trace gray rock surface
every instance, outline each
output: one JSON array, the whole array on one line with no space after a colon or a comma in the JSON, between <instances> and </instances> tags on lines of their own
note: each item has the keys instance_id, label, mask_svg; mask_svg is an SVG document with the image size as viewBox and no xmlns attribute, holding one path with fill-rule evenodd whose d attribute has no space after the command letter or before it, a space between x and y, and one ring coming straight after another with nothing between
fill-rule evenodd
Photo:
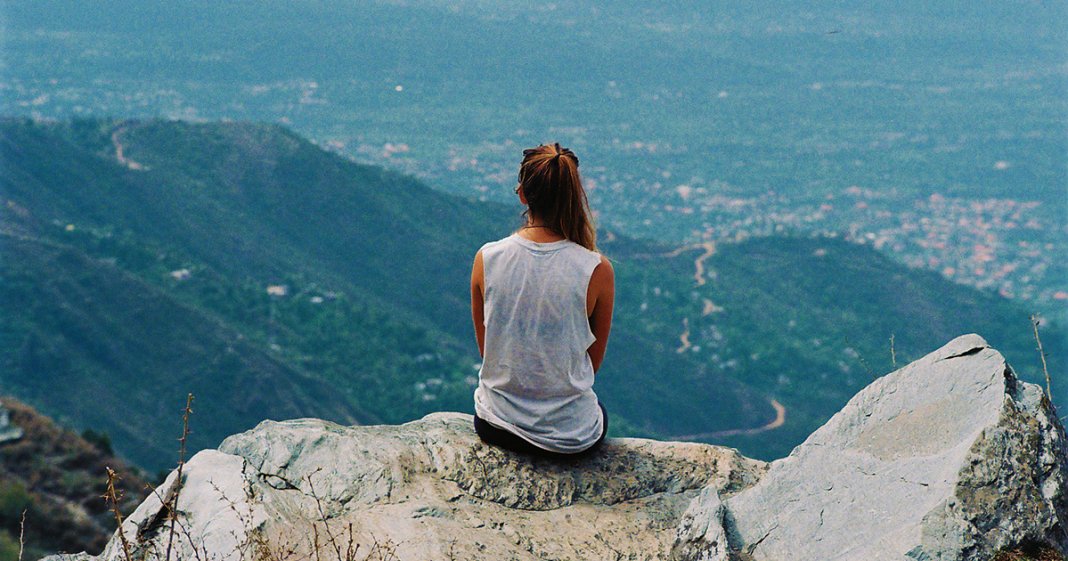
<instances>
[{"instance_id":1,"label":"gray rock surface","mask_svg":"<svg viewBox=\"0 0 1068 561\"><path fill-rule=\"evenodd\" d=\"M207 561L274 560L603 559L702 561L974 561L989 561L997 551L1029 542L1068 551L1068 480L1064 430L1038 386L1020 383L1002 357L979 337L970 334L871 384L787 457L769 464L741 457L735 450L702 444L610 438L596 454L584 459L556 461L515 454L480 443L469 415L442 412L399 426L346 427L313 419L265 423L198 454L184 467L172 559ZM179 489L174 474L130 515L100 557L70 556L53 561L118 561L124 558L121 536L126 538L136 560L163 559L170 533L166 505Z\"/></svg>"},{"instance_id":2,"label":"gray rock surface","mask_svg":"<svg viewBox=\"0 0 1068 561\"><path fill-rule=\"evenodd\" d=\"M586 459L555 461L511 453L482 444L474 433L470 414L439 413L399 426L345 427L319 420L267 421L252 430L226 439L218 449L200 452L188 463L179 501L179 528L175 551L179 558L227 561L267 557L314 558L316 548L327 559L337 559L335 544L344 556L349 547L359 547L354 559L659 559L668 557L683 510L704 487L728 496L757 482L767 464L742 457L733 449L693 443L669 443L638 439L609 439L601 450ZM173 494L177 475L173 475L126 520L122 529L138 556L160 559L169 533L163 504ZM121 540L115 538L101 556L101 561L122 560Z\"/></svg>"},{"instance_id":3,"label":"gray rock surface","mask_svg":"<svg viewBox=\"0 0 1068 561\"><path fill-rule=\"evenodd\" d=\"M675 543L672 552L672 558L693 561L729 561L730 554L724 518L725 512L718 490L711 486L705 488L691 503L685 512L677 530Z\"/></svg>"},{"instance_id":4,"label":"gray rock surface","mask_svg":"<svg viewBox=\"0 0 1068 561\"><path fill-rule=\"evenodd\" d=\"M1026 542L1042 543L1062 551L1068 550L1065 434L1038 386L1019 382L1001 355L976 334L961 336L929 355L872 383L787 457L773 463L760 483L724 501L724 518L729 543L738 558L765 561L902 560L991 560L997 551ZM689 510L715 508L719 499L702 493ZM700 559L693 551L684 551L679 558ZM681 534L677 551L688 537Z\"/></svg>"},{"instance_id":5,"label":"gray rock surface","mask_svg":"<svg viewBox=\"0 0 1068 561\"><path fill-rule=\"evenodd\" d=\"M205 450L195 455L186 465L178 502L181 515L175 526L174 550L171 558L210 561L236 561L247 556L253 543L249 535L265 523L264 509L255 497L252 482L247 479L246 463L239 457L212 450ZM166 546L171 534L164 504L169 502L177 490L177 470L123 521L122 529L134 559L166 558ZM117 532L100 556L100 561L122 561L126 559L122 542Z\"/></svg>"},{"instance_id":6,"label":"gray rock surface","mask_svg":"<svg viewBox=\"0 0 1068 561\"><path fill-rule=\"evenodd\" d=\"M10 421L10 412L0 403L0 443L12 441L20 439L23 435L23 430Z\"/></svg>"}]
</instances>

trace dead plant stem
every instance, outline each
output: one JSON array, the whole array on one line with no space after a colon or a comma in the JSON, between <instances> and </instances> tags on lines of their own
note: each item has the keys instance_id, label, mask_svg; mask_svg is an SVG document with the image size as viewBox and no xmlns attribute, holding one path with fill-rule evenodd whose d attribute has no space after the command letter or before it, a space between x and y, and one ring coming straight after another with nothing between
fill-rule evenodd
<instances>
[{"instance_id":1,"label":"dead plant stem","mask_svg":"<svg viewBox=\"0 0 1068 561\"><path fill-rule=\"evenodd\" d=\"M165 554L164 561L170 561L170 557L175 533L175 525L177 516L178 502L182 486L183 471L185 460L187 438L189 434L189 418L192 412L191 406L194 398L193 393L188 393L183 415L183 421L182 434L179 440L180 444L179 459L175 484L176 486L172 501L168 507L168 515L170 519L169 535Z\"/></svg>"},{"instance_id":2,"label":"dead plant stem","mask_svg":"<svg viewBox=\"0 0 1068 561\"><path fill-rule=\"evenodd\" d=\"M107 478L106 491L104 497L109 504L115 519L121 544L123 548L125 561L132 561L132 557L129 543L126 537L123 527L123 519L118 504L121 497L116 489L115 484L117 477L116 472L111 467L106 467Z\"/></svg>"},{"instance_id":3,"label":"dead plant stem","mask_svg":"<svg viewBox=\"0 0 1068 561\"><path fill-rule=\"evenodd\" d=\"M314 473L306 477L308 484L310 493L316 504L320 517L324 524L324 528L327 534L327 538L335 552L336 557L339 561L343 560L341 547L338 543L330 527L328 518L323 507L322 502L315 490L312 481L312 476ZM316 470L316 473L320 470Z\"/></svg>"},{"instance_id":4,"label":"dead plant stem","mask_svg":"<svg viewBox=\"0 0 1068 561\"><path fill-rule=\"evenodd\" d=\"M1046 359L1038 329L1040 322L1036 315L1032 314L1030 317L1037 345L1041 360L1046 382L1046 390L1047 398L1052 405L1051 383L1050 376L1047 365Z\"/></svg>"},{"instance_id":5,"label":"dead plant stem","mask_svg":"<svg viewBox=\"0 0 1068 561\"><path fill-rule=\"evenodd\" d=\"M22 561L24 553L24 535L26 514L27 510L23 510L21 517L20 523L19 542L19 550L18 561Z\"/></svg>"}]
</instances>

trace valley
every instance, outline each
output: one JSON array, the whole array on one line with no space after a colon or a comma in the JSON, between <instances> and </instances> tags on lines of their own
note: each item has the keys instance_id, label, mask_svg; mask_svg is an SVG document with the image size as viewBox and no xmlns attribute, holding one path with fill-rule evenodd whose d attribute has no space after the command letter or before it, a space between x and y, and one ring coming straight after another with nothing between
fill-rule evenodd
<instances>
[{"instance_id":1,"label":"valley","mask_svg":"<svg viewBox=\"0 0 1068 561\"><path fill-rule=\"evenodd\" d=\"M275 125L148 120L45 122L7 118L0 127L0 190L4 263L0 296L3 375L3 389L72 427L110 433L117 452L152 470L171 463L169 423L188 391L197 395L200 412L189 444L198 450L267 418L315 416L347 424L401 423L438 410L470 411L478 359L471 332L466 281L473 253L484 241L505 236L518 222L519 208L440 193L411 178L349 161ZM894 336L898 363L925 353L934 342L974 330L997 344L1028 380L1039 376L1027 311L1000 296L955 284L934 273L910 270L865 247L829 237L768 237L681 249L605 231L601 246L617 268L616 324L597 389L613 414L613 436L682 436L735 446L756 457L782 457L868 381L892 369L888 340ZM1055 325L1042 327L1050 357L1063 357L1064 333ZM122 128L123 157L143 165L136 171L118 161L112 133ZM451 237L440 237L440 224L450 224Z\"/></svg>"}]
</instances>

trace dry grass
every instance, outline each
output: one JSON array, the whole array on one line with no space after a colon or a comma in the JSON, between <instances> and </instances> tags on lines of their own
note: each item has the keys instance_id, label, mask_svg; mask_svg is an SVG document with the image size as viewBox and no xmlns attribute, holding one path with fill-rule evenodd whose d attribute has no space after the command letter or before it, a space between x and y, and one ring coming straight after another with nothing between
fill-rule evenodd
<instances>
[{"instance_id":1,"label":"dry grass","mask_svg":"<svg viewBox=\"0 0 1068 561\"><path fill-rule=\"evenodd\" d=\"M187 440L189 433L189 419L192 412L191 408L194 397L192 393L188 393L185 407L183 413L182 434L179 440L180 444L179 455L173 500L167 503L166 506L170 523L169 533L164 561L169 561L175 535L175 529L177 517L177 505L182 487L183 481L182 477L185 461Z\"/></svg>"},{"instance_id":2,"label":"dry grass","mask_svg":"<svg viewBox=\"0 0 1068 561\"><path fill-rule=\"evenodd\" d=\"M1050 547L1042 545L1025 545L1013 549L1000 552L996 555L992 561L1066 561L1063 554Z\"/></svg>"},{"instance_id":3,"label":"dry grass","mask_svg":"<svg viewBox=\"0 0 1068 561\"><path fill-rule=\"evenodd\" d=\"M118 477L115 471L107 466L107 483L104 498L108 504L114 516L117 528L119 528L118 534L120 538L123 549L125 561L132 561L132 557L129 543L122 528L123 518L119 507L119 503L122 497L122 492L116 488L115 484Z\"/></svg>"},{"instance_id":4,"label":"dry grass","mask_svg":"<svg viewBox=\"0 0 1068 561\"><path fill-rule=\"evenodd\" d=\"M20 521L19 540L19 546L18 561L22 561L24 553L25 543L24 537L26 512L27 511L23 510Z\"/></svg>"}]
</instances>

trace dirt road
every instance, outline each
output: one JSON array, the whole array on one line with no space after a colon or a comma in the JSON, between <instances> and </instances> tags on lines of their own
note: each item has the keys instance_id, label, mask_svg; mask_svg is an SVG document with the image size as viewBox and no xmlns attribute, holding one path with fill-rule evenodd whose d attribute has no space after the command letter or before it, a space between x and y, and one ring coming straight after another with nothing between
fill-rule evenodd
<instances>
[{"instance_id":1,"label":"dirt road","mask_svg":"<svg viewBox=\"0 0 1068 561\"><path fill-rule=\"evenodd\" d=\"M710 241L683 246L665 254L666 257L675 257L686 251L696 249L704 249L704 251L696 257L694 262L695 268L695 273L694 275L696 286L700 287L706 283L705 274L704 262L715 253L716 249L715 242Z\"/></svg>"},{"instance_id":2,"label":"dirt road","mask_svg":"<svg viewBox=\"0 0 1068 561\"><path fill-rule=\"evenodd\" d=\"M755 435L778 428L784 425L786 416L786 407L773 398L768 401L775 411L776 415L775 419L768 423L759 427L743 429L731 429L684 435L679 435L667 437L670 440L701 440L721 438L723 437L741 435Z\"/></svg>"},{"instance_id":3,"label":"dirt road","mask_svg":"<svg viewBox=\"0 0 1068 561\"><path fill-rule=\"evenodd\" d=\"M147 167L129 158L125 157L124 152L124 148L121 142L120 136L125 131L125 127L123 125L112 132L111 139L116 152L116 158L118 162L129 169L142 171L147 169Z\"/></svg>"}]
</instances>

